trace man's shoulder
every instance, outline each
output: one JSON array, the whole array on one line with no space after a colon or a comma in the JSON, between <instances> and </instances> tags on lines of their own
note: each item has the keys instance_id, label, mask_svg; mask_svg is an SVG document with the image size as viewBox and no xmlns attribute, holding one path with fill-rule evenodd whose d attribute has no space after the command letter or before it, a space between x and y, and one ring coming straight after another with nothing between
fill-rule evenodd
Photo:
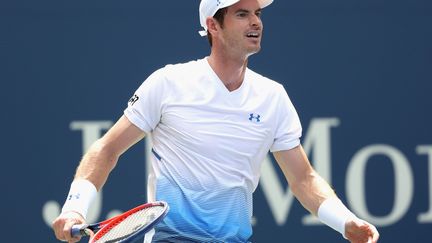
<instances>
[{"instance_id":1,"label":"man's shoulder","mask_svg":"<svg viewBox=\"0 0 432 243\"><path fill-rule=\"evenodd\" d=\"M248 78L252 81L251 83L261 88L267 89L278 90L282 88L283 88L282 84L270 78L256 72L248 68L247 71Z\"/></svg>"},{"instance_id":2,"label":"man's shoulder","mask_svg":"<svg viewBox=\"0 0 432 243\"><path fill-rule=\"evenodd\" d=\"M206 70L205 66L203 64L203 58L198 60L192 60L184 63L168 64L161 68L156 71L157 75L162 82L172 87L179 85L184 87L187 83L194 84L196 80L201 78L205 74Z\"/></svg>"},{"instance_id":3,"label":"man's shoulder","mask_svg":"<svg viewBox=\"0 0 432 243\"><path fill-rule=\"evenodd\" d=\"M202 63L203 59L199 59L197 60L191 60L187 62L183 62L174 64L168 64L164 67L162 69L166 71L164 72L170 73L183 72L191 70L195 70L195 72L197 68L202 65Z\"/></svg>"}]
</instances>

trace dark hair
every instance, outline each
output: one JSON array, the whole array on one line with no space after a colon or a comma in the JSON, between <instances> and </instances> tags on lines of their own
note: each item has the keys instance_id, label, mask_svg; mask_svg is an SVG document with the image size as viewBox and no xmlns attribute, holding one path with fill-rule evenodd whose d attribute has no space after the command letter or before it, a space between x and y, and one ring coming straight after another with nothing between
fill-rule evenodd
<instances>
[{"instance_id":1,"label":"dark hair","mask_svg":"<svg viewBox=\"0 0 432 243\"><path fill-rule=\"evenodd\" d=\"M213 17L220 25L222 28L224 23L224 18L227 12L228 8L226 7L218 10ZM209 31L207 31L207 36L210 46L212 46L212 37Z\"/></svg>"}]
</instances>

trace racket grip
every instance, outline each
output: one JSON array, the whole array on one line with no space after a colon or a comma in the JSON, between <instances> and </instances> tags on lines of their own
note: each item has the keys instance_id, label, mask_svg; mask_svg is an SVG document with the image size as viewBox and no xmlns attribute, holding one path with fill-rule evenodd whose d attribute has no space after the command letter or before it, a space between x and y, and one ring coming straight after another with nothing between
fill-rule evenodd
<instances>
[{"instance_id":1,"label":"racket grip","mask_svg":"<svg viewBox=\"0 0 432 243\"><path fill-rule=\"evenodd\" d=\"M88 224L80 224L76 225L73 225L71 229L71 235L72 237L83 236L87 236L89 235L87 230Z\"/></svg>"}]
</instances>

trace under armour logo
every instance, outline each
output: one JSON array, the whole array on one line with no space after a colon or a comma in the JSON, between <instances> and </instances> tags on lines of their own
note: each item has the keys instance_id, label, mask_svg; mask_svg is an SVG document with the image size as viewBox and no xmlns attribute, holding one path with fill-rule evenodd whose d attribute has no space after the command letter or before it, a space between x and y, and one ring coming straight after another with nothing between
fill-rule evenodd
<instances>
[{"instance_id":1,"label":"under armour logo","mask_svg":"<svg viewBox=\"0 0 432 243\"><path fill-rule=\"evenodd\" d=\"M255 119L255 122L260 122L260 117L262 117L258 114L255 115L254 113L251 113L249 119L250 121L254 121Z\"/></svg>"},{"instance_id":2,"label":"under armour logo","mask_svg":"<svg viewBox=\"0 0 432 243\"><path fill-rule=\"evenodd\" d=\"M132 96L128 102L132 105L137 101L138 101L139 97L135 94L134 93L133 98Z\"/></svg>"},{"instance_id":3,"label":"under armour logo","mask_svg":"<svg viewBox=\"0 0 432 243\"><path fill-rule=\"evenodd\" d=\"M71 194L68 196L68 200L77 199L81 198L80 197L80 193L76 193L78 194Z\"/></svg>"},{"instance_id":4,"label":"under armour logo","mask_svg":"<svg viewBox=\"0 0 432 243\"><path fill-rule=\"evenodd\" d=\"M216 4L217 8L221 3L221 1L219 0L217 0L217 6Z\"/></svg>"}]
</instances>

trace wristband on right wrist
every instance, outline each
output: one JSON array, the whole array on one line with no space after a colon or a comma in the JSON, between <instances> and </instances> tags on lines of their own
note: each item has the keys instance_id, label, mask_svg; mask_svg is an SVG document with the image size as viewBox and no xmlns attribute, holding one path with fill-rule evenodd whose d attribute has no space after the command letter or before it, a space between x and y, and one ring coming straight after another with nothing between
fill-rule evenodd
<instances>
[{"instance_id":1,"label":"wristband on right wrist","mask_svg":"<svg viewBox=\"0 0 432 243\"><path fill-rule=\"evenodd\" d=\"M329 226L342 234L344 238L346 238L345 233L345 225L348 219L356 216L336 197L332 197L325 200L319 207L317 214L321 222Z\"/></svg>"},{"instance_id":2,"label":"wristband on right wrist","mask_svg":"<svg viewBox=\"0 0 432 243\"><path fill-rule=\"evenodd\" d=\"M92 202L97 194L97 190L95 186L89 181L85 179L77 179L72 182L69 193L66 199L66 201L62 209L62 213L70 211L73 211L78 213L85 219L89 208Z\"/></svg>"}]
</instances>

